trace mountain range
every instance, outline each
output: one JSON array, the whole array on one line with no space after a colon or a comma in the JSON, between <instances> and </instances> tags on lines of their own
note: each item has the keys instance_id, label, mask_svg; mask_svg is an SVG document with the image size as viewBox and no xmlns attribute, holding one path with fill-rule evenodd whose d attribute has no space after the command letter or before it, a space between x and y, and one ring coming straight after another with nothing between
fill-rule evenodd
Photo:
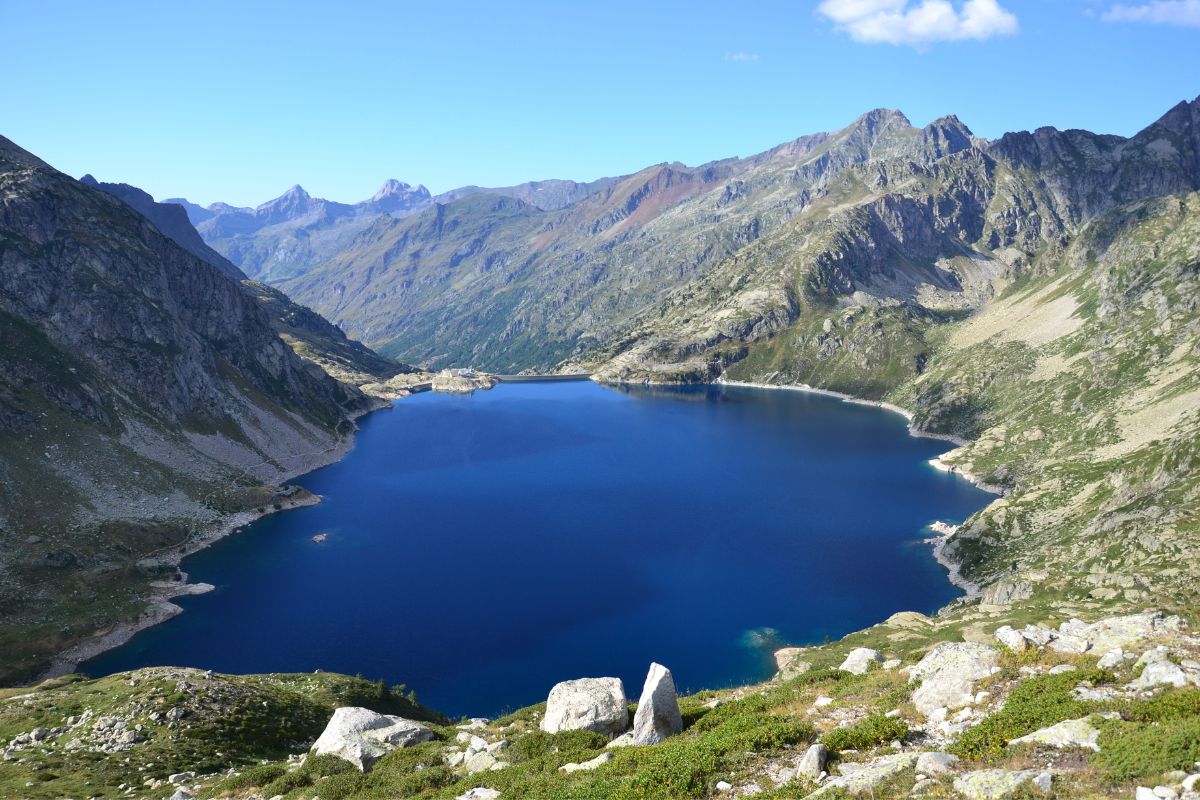
<instances>
[{"instance_id":1,"label":"mountain range","mask_svg":"<svg viewBox=\"0 0 1200 800\"><path fill-rule=\"evenodd\" d=\"M1124 718L1101 721L1103 752L1078 764L1109 764L1109 782L1164 775L1195 763L1195 706L1119 691L1087 649L1122 630L1137 641L1184 630L1181 620L1149 612L1088 626L1075 618L1161 609L1195 619L1200 594L1200 101L1182 102L1130 138L1048 127L985 141L952 115L917 128L898 110L872 110L841 130L804 136L759 154L691 167L674 162L588 183L548 181L438 195L391 180L372 199L351 206L313 198L298 187L255 209L157 202L136 187L69 177L0 137L0 672L8 680L36 675L72 645L128 632L178 610L163 603L178 588L177 557L259 515L316 500L285 481L344 453L358 414L386 405L358 388L421 367L472 366L498 372L585 372L603 383L735 382L829 390L906 412L914 432L948 439L950 451L933 461L1003 495L936 541L934 551L968 593L932 618L909 612L830 646L790 653L812 671L770 689L688 699L689 728L659 749L629 750L595 773L561 776L558 744L524 731L545 709L526 709L498 726L470 723L494 738L520 732L513 769L470 779L449 767L449 727L419 755L384 758L381 773L420 781L525 780L549 797L614 779L632 798L686 775L675 795L706 796L729 764L816 738L793 720L822 716L822 739L844 754L912 743L885 705L979 766L1004 753L1012 735L1120 704ZM976 651L995 636L1014 648L992 658L951 719L940 706L909 714L910 684L880 665L852 678L840 668L847 642L919 662L948 645ZM212 788L230 764L287 758L295 742L254 749L225 706L211 708L184 747L139 698L136 713L177 765L207 764ZM302 739L329 711L295 695L317 685L339 688L321 703L406 705L386 689L347 679L280 676L238 679L255 708L309 708ZM249 783L271 796L318 783L327 797L350 780L273 764ZM1126 688L1166 669L1190 682L1195 661L1118 654L1113 664ZM5 737L62 721L63 710L4 703ZM128 699L143 677L155 693L164 674L147 672L80 685ZM55 770L19 759L22 784L60 795ZM109 758L77 770L118 787L132 779ZM176 670L170 697L181 700L208 677ZM74 697L73 678L44 686L48 697ZM591 739L570 752L587 761L606 750ZM1157 733L1169 727L1177 748L1163 761ZM1093 781L1085 768L1053 779ZM818 708L815 686L839 699Z\"/></svg>"}]
</instances>

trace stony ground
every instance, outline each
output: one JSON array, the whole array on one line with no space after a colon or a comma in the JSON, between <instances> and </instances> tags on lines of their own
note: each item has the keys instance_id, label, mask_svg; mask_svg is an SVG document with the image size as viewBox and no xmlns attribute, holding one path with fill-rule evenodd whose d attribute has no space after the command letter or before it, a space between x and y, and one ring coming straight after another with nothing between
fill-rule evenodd
<instances>
[{"instance_id":1,"label":"stony ground","mask_svg":"<svg viewBox=\"0 0 1200 800\"><path fill-rule=\"evenodd\" d=\"M222 676L193 670L147 669L98 680L60 679L29 690L5 690L0 701L0 796L16 798L344 798L519 798L922 797L935 798L1128 797L1191 800L1200 796L1200 636L1180 617L1153 612L1094 619L1014 619L1008 606L977 607L936 618L905 612L836 644L779 651L779 675L765 684L680 698L684 730L657 745L608 747L610 736L580 729L548 734L539 727L547 706L533 706L501 719L451 722L416 705L398 689L337 675ZM365 707L423 722L429 739L388 751L363 773L343 759L308 751L339 706Z\"/></svg>"}]
</instances>

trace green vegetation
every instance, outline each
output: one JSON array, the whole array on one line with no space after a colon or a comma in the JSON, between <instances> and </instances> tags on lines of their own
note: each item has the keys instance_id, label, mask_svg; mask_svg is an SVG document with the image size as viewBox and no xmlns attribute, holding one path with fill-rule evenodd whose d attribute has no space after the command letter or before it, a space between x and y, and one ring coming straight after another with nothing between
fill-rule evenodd
<instances>
[{"instance_id":1,"label":"green vegetation","mask_svg":"<svg viewBox=\"0 0 1200 800\"><path fill-rule=\"evenodd\" d=\"M997 758L1003 755L1008 742L1044 727L1069 719L1081 717L1097 709L1095 704L1073 699L1070 691L1083 680L1098 684L1112 681L1112 674L1102 670L1090 670L1038 676L1019 683L1008 697L1003 708L963 734L951 748L952 753L969 760Z\"/></svg>"},{"instance_id":2,"label":"green vegetation","mask_svg":"<svg viewBox=\"0 0 1200 800\"><path fill-rule=\"evenodd\" d=\"M889 718L881 714L873 714L849 727L836 729L823 736L822 740L830 750L836 752L849 749L863 751L896 740L903 740L908 731L908 724L897 718Z\"/></svg>"}]
</instances>

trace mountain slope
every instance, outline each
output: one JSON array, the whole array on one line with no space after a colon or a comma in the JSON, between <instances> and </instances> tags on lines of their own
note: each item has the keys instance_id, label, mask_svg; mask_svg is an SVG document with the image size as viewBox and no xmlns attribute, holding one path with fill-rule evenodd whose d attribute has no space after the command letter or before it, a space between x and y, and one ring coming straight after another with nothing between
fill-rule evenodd
<instances>
[{"instance_id":1,"label":"mountain slope","mask_svg":"<svg viewBox=\"0 0 1200 800\"><path fill-rule=\"evenodd\" d=\"M435 366L467 364L501 372L550 367L562 359L604 341L645 308L665 298L719 261L785 225L804 205L807 197L849 166L896 153L927 159L970 145L970 132L953 119L916 130L899 112L879 111L865 115L843 131L802 138L752 158L719 161L693 168L678 164L659 164L617 181L569 207L549 212L517 201L475 194L401 220L380 219L331 260L280 287L377 349L401 359Z\"/></svg>"},{"instance_id":2,"label":"mountain slope","mask_svg":"<svg viewBox=\"0 0 1200 800\"><path fill-rule=\"evenodd\" d=\"M1196 303L1200 257L1200 103L1184 103L1131 139L1049 129L1017 134L921 163L895 158L848 168L785 227L731 257L642 316L601 348L570 365L595 370L600 380L667 381L735 380L784 385L805 384L894 403L914 411L914 426L969 442L944 461L1009 494L972 518L944 548L966 577L999 597L1032 595L1043 600L1169 603L1187 609L1197 604L1200 424L1200 326Z\"/></svg>"},{"instance_id":3,"label":"mountain slope","mask_svg":"<svg viewBox=\"0 0 1200 800\"><path fill-rule=\"evenodd\" d=\"M248 280L232 263L204 243L181 207L173 202L156 203L148 193L126 184L101 183L86 175L81 182L117 197L151 221L165 234L182 247L240 282L249 296L267 312L273 328L297 354L321 367L332 377L356 387L384 381L411 368L378 355L360 343L346 337L340 329L309 309L293 302L282 293L260 282ZM402 185L392 181L373 200L385 206Z\"/></svg>"},{"instance_id":4,"label":"mountain slope","mask_svg":"<svg viewBox=\"0 0 1200 800\"><path fill-rule=\"evenodd\" d=\"M380 216L404 216L427 207L431 201L428 189L390 179L370 199L356 204L345 204L312 197L299 186L294 186L282 195L253 209L233 207L219 202L204 209L181 198L167 202L181 204L205 241L249 276L260 280L276 280L303 273L339 250L344 243Z\"/></svg>"},{"instance_id":5,"label":"mountain slope","mask_svg":"<svg viewBox=\"0 0 1200 800\"><path fill-rule=\"evenodd\" d=\"M275 484L333 458L348 445L352 416L371 406L366 397L297 357L272 328L266 313L233 278L186 250L123 202L63 175L5 139L0 139L0 320L6 346L0 353L0 538L0 604L3 619L0 673L32 671L68 643L145 608L147 567L137 568L138 559L173 551L228 524L227 514L293 501L275 497Z\"/></svg>"}]
</instances>

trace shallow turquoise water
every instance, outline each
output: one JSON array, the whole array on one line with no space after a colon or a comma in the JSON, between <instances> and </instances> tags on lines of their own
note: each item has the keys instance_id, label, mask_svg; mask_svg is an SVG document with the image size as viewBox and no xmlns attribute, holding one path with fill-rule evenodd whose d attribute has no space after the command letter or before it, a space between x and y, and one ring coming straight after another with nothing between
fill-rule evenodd
<instances>
[{"instance_id":1,"label":"shallow turquoise water","mask_svg":"<svg viewBox=\"0 0 1200 800\"><path fill-rule=\"evenodd\" d=\"M179 600L187 612L84 665L94 675L147 665L187 665L227 672L337 671L406 684L429 706L453 714L487 715L543 700L554 682L576 677L618 675L634 698L652 659L670 666L680 687L694 690L743 683L770 675L772 649L787 643L812 643L872 624L899 610L933 611L958 595L921 540L933 519L959 521L985 504L991 496L927 464L947 443L909 436L901 416L815 394L730 387L611 389L585 382L505 384L470 396L420 394L364 419L353 451L345 459L296 481L327 499L319 505L266 518L184 562L192 580L214 583L215 593ZM320 531L330 535L323 545L310 541Z\"/></svg>"}]
</instances>

